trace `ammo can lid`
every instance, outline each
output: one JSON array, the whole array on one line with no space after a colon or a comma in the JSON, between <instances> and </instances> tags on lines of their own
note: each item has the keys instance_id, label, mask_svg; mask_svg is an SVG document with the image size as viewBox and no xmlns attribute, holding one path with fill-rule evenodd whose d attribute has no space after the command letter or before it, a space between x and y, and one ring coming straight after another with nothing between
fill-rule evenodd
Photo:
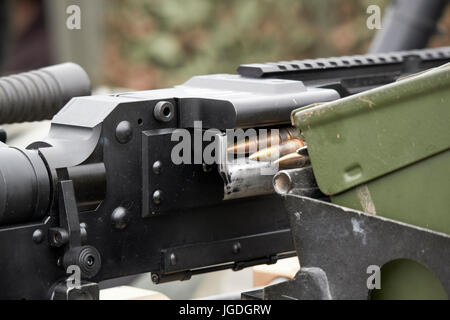
<instances>
[{"instance_id":1,"label":"ammo can lid","mask_svg":"<svg viewBox=\"0 0 450 320\"><path fill-rule=\"evenodd\" d=\"M327 195L334 195L387 174L433 155L450 149L450 63L439 67L404 78L394 83L331 102L305 107L292 112L293 123L300 130L306 141L315 177L320 190Z\"/></svg>"}]
</instances>

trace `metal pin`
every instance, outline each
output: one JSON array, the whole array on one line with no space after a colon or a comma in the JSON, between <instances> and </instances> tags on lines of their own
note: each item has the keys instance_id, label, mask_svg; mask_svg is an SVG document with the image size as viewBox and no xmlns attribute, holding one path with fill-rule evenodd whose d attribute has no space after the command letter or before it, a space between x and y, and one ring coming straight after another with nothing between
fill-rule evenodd
<instances>
[{"instance_id":1,"label":"metal pin","mask_svg":"<svg viewBox=\"0 0 450 320\"><path fill-rule=\"evenodd\" d=\"M304 144L302 140L295 138L274 146L266 148L257 152L256 152L249 157L250 160L267 161L274 161L285 155L296 152L296 150L304 146Z\"/></svg>"}]
</instances>

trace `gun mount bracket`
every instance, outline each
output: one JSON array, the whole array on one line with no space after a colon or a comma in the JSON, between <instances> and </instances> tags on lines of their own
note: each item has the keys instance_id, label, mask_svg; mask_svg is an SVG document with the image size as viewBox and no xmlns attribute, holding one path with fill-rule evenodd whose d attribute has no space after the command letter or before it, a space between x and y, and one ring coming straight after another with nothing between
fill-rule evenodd
<instances>
[{"instance_id":1,"label":"gun mount bracket","mask_svg":"<svg viewBox=\"0 0 450 320\"><path fill-rule=\"evenodd\" d=\"M445 234L347 208L311 198L288 193L285 197L285 202L291 226L294 242L302 267L291 285L282 284L284 291L279 288L265 288L261 297L275 299L284 299L280 293L298 299L315 299L321 296L325 299L369 299L370 291L367 286L367 268L371 265L382 266L391 261L398 259L408 259L419 262L431 270L442 285L446 293L450 296L450 270L441 258L450 256L450 237ZM309 271L314 268L321 271L320 277L312 277Z\"/></svg>"}]
</instances>

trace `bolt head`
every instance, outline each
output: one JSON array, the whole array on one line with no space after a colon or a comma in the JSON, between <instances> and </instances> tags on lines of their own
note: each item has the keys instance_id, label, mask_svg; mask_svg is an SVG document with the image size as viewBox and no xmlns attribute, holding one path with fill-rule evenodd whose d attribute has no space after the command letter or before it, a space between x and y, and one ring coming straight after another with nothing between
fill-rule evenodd
<instances>
[{"instance_id":1,"label":"bolt head","mask_svg":"<svg viewBox=\"0 0 450 320\"><path fill-rule=\"evenodd\" d=\"M128 143L132 138L133 134L133 132L131 124L129 121L122 121L117 125L116 130L116 138L119 143L124 144Z\"/></svg>"},{"instance_id":2,"label":"bolt head","mask_svg":"<svg viewBox=\"0 0 450 320\"><path fill-rule=\"evenodd\" d=\"M38 244L42 242L44 238L44 234L42 230L40 229L38 229L34 231L32 237L33 237L33 241Z\"/></svg>"},{"instance_id":3,"label":"bolt head","mask_svg":"<svg viewBox=\"0 0 450 320\"><path fill-rule=\"evenodd\" d=\"M123 207L118 207L112 212L111 216L111 220L116 229L122 230L126 228L128 224L129 220L129 213L127 209Z\"/></svg>"},{"instance_id":4,"label":"bolt head","mask_svg":"<svg viewBox=\"0 0 450 320\"><path fill-rule=\"evenodd\" d=\"M162 163L161 161L158 161L154 162L154 163L152 168L154 173L158 175L161 173L162 167Z\"/></svg>"},{"instance_id":5,"label":"bolt head","mask_svg":"<svg viewBox=\"0 0 450 320\"><path fill-rule=\"evenodd\" d=\"M163 198L163 194L162 190L156 190L155 192L154 190L153 197L153 201L155 204L159 204L161 203Z\"/></svg>"}]
</instances>

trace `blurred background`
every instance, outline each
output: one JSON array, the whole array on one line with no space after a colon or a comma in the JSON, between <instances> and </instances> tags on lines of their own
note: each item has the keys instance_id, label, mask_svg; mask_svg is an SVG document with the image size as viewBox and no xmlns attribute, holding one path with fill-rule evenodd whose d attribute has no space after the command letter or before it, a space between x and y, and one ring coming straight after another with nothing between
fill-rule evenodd
<instances>
[{"instance_id":1,"label":"blurred background","mask_svg":"<svg viewBox=\"0 0 450 320\"><path fill-rule=\"evenodd\" d=\"M96 93L128 89L139 90L161 88L180 84L195 75L213 73L235 73L239 64L347 55L365 53L376 31L366 28L367 6L374 4L379 5L382 11L390 2L385 0L153 0L0 0L0 74L16 73L66 61L72 61L81 65L89 74ZM159 291L171 298L197 298L220 293L246 290L258 284L255 278L255 270L249 269L238 272L226 271L195 277L190 281L165 284L156 287L152 285L148 274L102 283L103 288L125 284ZM46 135L50 122L8 126L9 144L23 146ZM431 48L450 44L450 6L448 6L440 22L440 32L433 37L430 43ZM66 25L68 17L67 7L74 4L81 8L81 29L70 30ZM295 258L287 267L292 275L299 268Z\"/></svg>"},{"instance_id":2,"label":"blurred background","mask_svg":"<svg viewBox=\"0 0 450 320\"><path fill-rule=\"evenodd\" d=\"M390 2L386 0L245 0L126 0L2 0L0 6L1 36L0 57L3 73L10 73L70 60L79 63L87 70L95 86L102 85L140 90L165 87L184 82L193 75L212 73L234 73L239 64L365 53L376 30L366 28L367 6L377 3L382 9ZM450 43L450 33L444 31L450 30L450 8L446 9L440 25L443 32L432 39L431 46L441 46ZM66 10L70 4L77 4L81 9L81 30L69 30L66 26L67 15Z\"/></svg>"}]
</instances>

